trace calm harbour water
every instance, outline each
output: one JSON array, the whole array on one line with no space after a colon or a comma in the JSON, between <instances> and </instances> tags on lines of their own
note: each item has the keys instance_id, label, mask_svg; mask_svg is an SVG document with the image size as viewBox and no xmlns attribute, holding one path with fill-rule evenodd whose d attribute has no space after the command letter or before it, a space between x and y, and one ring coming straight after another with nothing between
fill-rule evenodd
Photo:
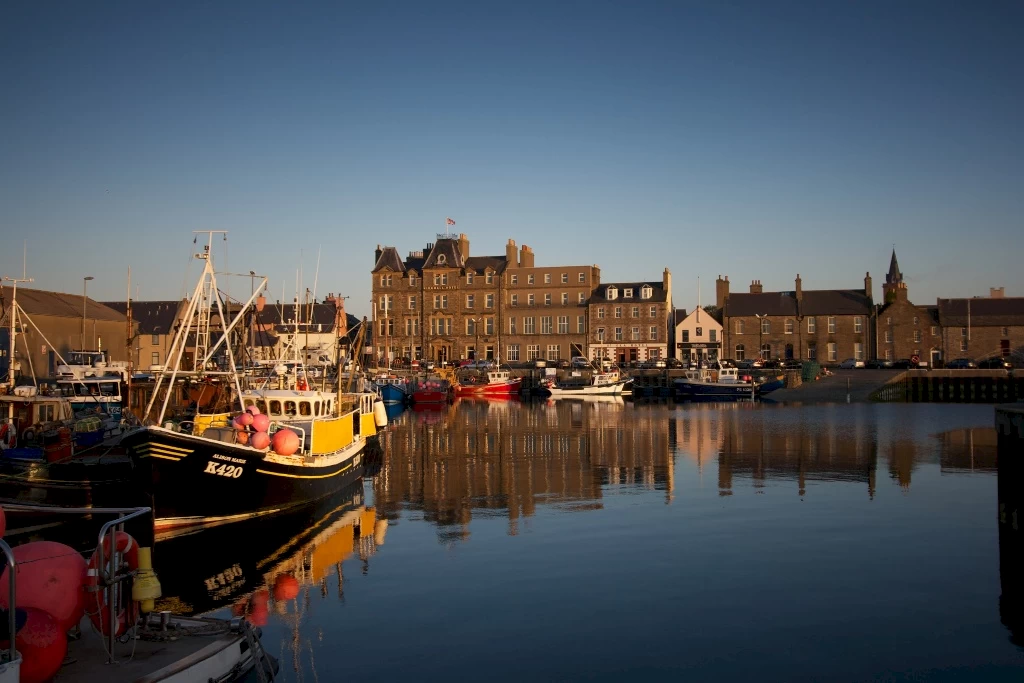
<instances>
[{"instance_id":1,"label":"calm harbour water","mask_svg":"<svg viewBox=\"0 0 1024 683\"><path fill-rule=\"evenodd\" d=\"M197 611L247 609L263 622L266 649L281 659L283 681L450 680L1023 680L1024 654L1001 621L993 408L969 405L711 406L562 401L546 403L461 402L443 411L406 411L395 418L384 436L381 472L311 510L278 522L208 532L157 545L158 570L172 604Z\"/></svg>"}]
</instances>

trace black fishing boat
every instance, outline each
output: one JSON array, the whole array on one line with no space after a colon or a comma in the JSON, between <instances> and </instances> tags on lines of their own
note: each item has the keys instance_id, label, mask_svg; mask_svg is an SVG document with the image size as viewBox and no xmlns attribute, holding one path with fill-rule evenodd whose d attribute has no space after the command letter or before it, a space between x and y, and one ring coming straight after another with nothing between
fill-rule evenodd
<instances>
[{"instance_id":1,"label":"black fishing boat","mask_svg":"<svg viewBox=\"0 0 1024 683\"><path fill-rule=\"evenodd\" d=\"M330 396L306 387L255 393L242 391L230 340L248 308L261 296L266 277L232 319L224 314L228 308L221 299L211 253L212 243L196 256L203 264L203 273L184 309L183 317L167 355L169 362L159 373L145 415L155 417L155 424L141 427L122 436L121 445L127 453L151 467L156 537L185 533L198 527L215 526L283 512L329 495L359 478L366 445L387 422L383 404L374 393L339 393ZM232 388L239 413L198 414L183 420L167 419L168 389L181 375L222 377ZM182 358L188 358L192 367L182 367ZM228 369L213 370L223 363Z\"/></svg>"}]
</instances>

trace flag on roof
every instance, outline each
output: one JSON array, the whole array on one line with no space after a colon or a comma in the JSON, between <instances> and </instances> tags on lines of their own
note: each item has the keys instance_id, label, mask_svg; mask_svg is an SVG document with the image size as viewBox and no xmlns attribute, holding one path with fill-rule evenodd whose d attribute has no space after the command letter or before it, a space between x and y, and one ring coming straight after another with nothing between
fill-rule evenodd
<instances>
[{"instance_id":1,"label":"flag on roof","mask_svg":"<svg viewBox=\"0 0 1024 683\"><path fill-rule=\"evenodd\" d=\"M454 226L456 224L454 220L447 216L446 220L446 224L450 226Z\"/></svg>"}]
</instances>

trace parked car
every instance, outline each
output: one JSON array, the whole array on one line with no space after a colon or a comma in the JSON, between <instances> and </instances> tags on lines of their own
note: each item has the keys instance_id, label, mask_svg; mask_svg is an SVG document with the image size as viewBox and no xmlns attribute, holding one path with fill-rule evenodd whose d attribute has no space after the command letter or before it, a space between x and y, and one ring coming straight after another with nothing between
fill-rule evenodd
<instances>
[{"instance_id":1,"label":"parked car","mask_svg":"<svg viewBox=\"0 0 1024 683\"><path fill-rule=\"evenodd\" d=\"M570 367L570 361L563 359L561 359L556 362L557 367L560 368L565 369Z\"/></svg>"},{"instance_id":2,"label":"parked car","mask_svg":"<svg viewBox=\"0 0 1024 683\"><path fill-rule=\"evenodd\" d=\"M978 366L971 360L964 358L957 358L946 362L945 367L947 369L973 369Z\"/></svg>"},{"instance_id":3,"label":"parked car","mask_svg":"<svg viewBox=\"0 0 1024 683\"><path fill-rule=\"evenodd\" d=\"M918 369L918 364L909 359L898 359L900 360L893 361L890 366L894 369Z\"/></svg>"},{"instance_id":4,"label":"parked car","mask_svg":"<svg viewBox=\"0 0 1024 683\"><path fill-rule=\"evenodd\" d=\"M676 358L670 358L666 360L666 366L669 368L681 368L683 365L682 361Z\"/></svg>"},{"instance_id":5,"label":"parked car","mask_svg":"<svg viewBox=\"0 0 1024 683\"><path fill-rule=\"evenodd\" d=\"M980 361L976 364L978 368L989 369L1011 369L1013 366L1009 360L1001 357L992 357Z\"/></svg>"},{"instance_id":6,"label":"parked car","mask_svg":"<svg viewBox=\"0 0 1024 683\"><path fill-rule=\"evenodd\" d=\"M421 362L421 367L426 370L435 370L435 362L432 360L425 360Z\"/></svg>"},{"instance_id":7,"label":"parked car","mask_svg":"<svg viewBox=\"0 0 1024 683\"><path fill-rule=\"evenodd\" d=\"M736 368L741 369L752 369L756 366L754 365L755 361L751 359L745 359L737 362Z\"/></svg>"},{"instance_id":8,"label":"parked car","mask_svg":"<svg viewBox=\"0 0 1024 683\"><path fill-rule=\"evenodd\" d=\"M576 356L571 359L571 364L573 368L586 368L590 366L590 361L585 357L580 356Z\"/></svg>"},{"instance_id":9,"label":"parked car","mask_svg":"<svg viewBox=\"0 0 1024 683\"><path fill-rule=\"evenodd\" d=\"M842 369L847 369L864 368L865 366L864 361L861 361L850 358L845 360L838 366Z\"/></svg>"},{"instance_id":10,"label":"parked car","mask_svg":"<svg viewBox=\"0 0 1024 683\"><path fill-rule=\"evenodd\" d=\"M666 368L666 360L659 358L657 359L650 359L641 363L639 367L645 369Z\"/></svg>"},{"instance_id":11,"label":"parked car","mask_svg":"<svg viewBox=\"0 0 1024 683\"><path fill-rule=\"evenodd\" d=\"M801 361L794 359L787 359L782 362L781 368L786 369L795 370L803 368Z\"/></svg>"},{"instance_id":12,"label":"parked car","mask_svg":"<svg viewBox=\"0 0 1024 683\"><path fill-rule=\"evenodd\" d=\"M889 369L893 367L893 362L883 359L873 359L865 362L865 368L870 369Z\"/></svg>"}]
</instances>

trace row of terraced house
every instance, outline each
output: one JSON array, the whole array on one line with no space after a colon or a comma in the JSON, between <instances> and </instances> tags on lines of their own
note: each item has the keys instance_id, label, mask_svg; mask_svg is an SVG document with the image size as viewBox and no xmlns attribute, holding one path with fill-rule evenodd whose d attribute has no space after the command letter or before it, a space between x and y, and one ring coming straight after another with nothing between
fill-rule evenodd
<instances>
[{"instance_id":1,"label":"row of terraced house","mask_svg":"<svg viewBox=\"0 0 1024 683\"><path fill-rule=\"evenodd\" d=\"M894 250L879 302L875 301L870 273L865 274L862 287L850 289L805 290L798 274L791 290L765 292L760 280L753 280L747 292L731 292L728 276L716 279L716 311L674 309L672 302L670 269L664 268L661 279L603 283L598 265L537 266L533 249L509 239L502 255L472 256L467 235L440 235L422 250L411 251L403 258L395 246L376 247L372 276L374 315L373 352L379 360L425 358L440 362L483 358L508 362L567 359L576 356L625 362L665 358L792 359L836 363L846 360L918 358L936 365L947 359L1018 355L1024 352L1024 297L1006 297L1001 289L973 299L939 299L933 307L912 304Z\"/></svg>"}]
</instances>

